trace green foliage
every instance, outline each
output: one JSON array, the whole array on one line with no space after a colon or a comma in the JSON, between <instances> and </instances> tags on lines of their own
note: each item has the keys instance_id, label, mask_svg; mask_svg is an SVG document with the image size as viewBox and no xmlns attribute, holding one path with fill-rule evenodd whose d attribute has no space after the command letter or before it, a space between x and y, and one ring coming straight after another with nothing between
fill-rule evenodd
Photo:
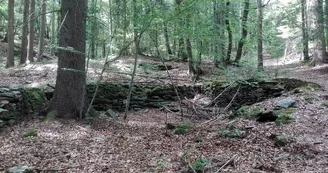
<instances>
[{"instance_id":1,"label":"green foliage","mask_svg":"<svg viewBox=\"0 0 328 173\"><path fill-rule=\"evenodd\" d=\"M232 138L236 138L241 136L241 131L238 129L233 129L227 128L222 130L221 131L220 129L219 134L225 137Z\"/></svg>"},{"instance_id":2,"label":"green foliage","mask_svg":"<svg viewBox=\"0 0 328 173\"><path fill-rule=\"evenodd\" d=\"M305 97L304 99L307 103L312 104L314 103L314 98L312 97Z\"/></svg>"},{"instance_id":3,"label":"green foliage","mask_svg":"<svg viewBox=\"0 0 328 173\"><path fill-rule=\"evenodd\" d=\"M205 158L198 158L193 164L192 162L192 167L195 171L200 172L204 171L206 166L209 164L209 160Z\"/></svg>"},{"instance_id":4,"label":"green foliage","mask_svg":"<svg viewBox=\"0 0 328 173\"><path fill-rule=\"evenodd\" d=\"M184 135L188 133L189 132L191 131L194 126L193 124L189 123L181 123L183 124L179 124L173 131L173 134L180 135Z\"/></svg>"},{"instance_id":5,"label":"green foliage","mask_svg":"<svg viewBox=\"0 0 328 173\"><path fill-rule=\"evenodd\" d=\"M50 123L48 122L55 118L55 116L53 112L49 112L46 117L45 120L46 125L48 123Z\"/></svg>"},{"instance_id":6,"label":"green foliage","mask_svg":"<svg viewBox=\"0 0 328 173\"><path fill-rule=\"evenodd\" d=\"M241 107L234 113L232 117L239 117L252 118L256 118L262 111L262 109L260 107L256 106L252 107L248 106L243 106Z\"/></svg>"},{"instance_id":7,"label":"green foliage","mask_svg":"<svg viewBox=\"0 0 328 173\"><path fill-rule=\"evenodd\" d=\"M287 145L289 142L290 144L290 139L288 137L281 135L277 135L276 137L275 135L274 142L275 146L281 147Z\"/></svg>"},{"instance_id":8,"label":"green foliage","mask_svg":"<svg viewBox=\"0 0 328 173\"><path fill-rule=\"evenodd\" d=\"M114 119L118 119L117 115L116 114L112 109L108 109L105 113L106 115Z\"/></svg>"},{"instance_id":9,"label":"green foliage","mask_svg":"<svg viewBox=\"0 0 328 173\"><path fill-rule=\"evenodd\" d=\"M38 134L38 133L37 129L30 129L32 130L28 130L28 131L24 133L24 137L28 137L37 136Z\"/></svg>"},{"instance_id":10,"label":"green foliage","mask_svg":"<svg viewBox=\"0 0 328 173\"><path fill-rule=\"evenodd\" d=\"M275 113L276 115L277 113L278 117L275 122L277 122L275 123L279 126L286 124L290 124L289 123L295 122L295 118L291 117L290 115L296 112L296 109L294 108L287 108L289 109L280 110L276 110Z\"/></svg>"}]
</instances>

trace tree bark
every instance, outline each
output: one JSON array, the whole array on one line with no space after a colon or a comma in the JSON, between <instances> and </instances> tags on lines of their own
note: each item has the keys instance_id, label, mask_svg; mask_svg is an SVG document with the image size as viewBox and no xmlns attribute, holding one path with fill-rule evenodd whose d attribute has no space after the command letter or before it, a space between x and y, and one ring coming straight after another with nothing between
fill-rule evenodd
<instances>
[{"instance_id":1,"label":"tree bark","mask_svg":"<svg viewBox=\"0 0 328 173\"><path fill-rule=\"evenodd\" d=\"M263 71L263 45L262 41L263 43L262 34L262 22L263 18L262 9L263 11L262 6L262 0L257 0L258 10L258 69L259 71Z\"/></svg>"},{"instance_id":2,"label":"tree bark","mask_svg":"<svg viewBox=\"0 0 328 173\"><path fill-rule=\"evenodd\" d=\"M61 5L61 14L62 26L60 29L60 39L59 44L60 48L59 52L56 85L50 109L56 117L63 118L82 118L86 111L87 105L86 97L85 93L86 75L85 71L86 27L87 0L74 1L70 0L62 0Z\"/></svg>"},{"instance_id":3,"label":"tree bark","mask_svg":"<svg viewBox=\"0 0 328 173\"><path fill-rule=\"evenodd\" d=\"M55 26L56 23L55 20L56 19L55 12L52 12L51 17L51 51L50 53L52 56L55 55L55 49L54 49L56 42L57 38ZM52 0L52 10L55 11L56 7L56 0Z\"/></svg>"},{"instance_id":4,"label":"tree bark","mask_svg":"<svg viewBox=\"0 0 328 173\"><path fill-rule=\"evenodd\" d=\"M14 4L15 4L14 0L8 0L8 34L8 52L6 64L6 68L13 67L14 65L14 35L15 37L14 28Z\"/></svg>"},{"instance_id":5,"label":"tree bark","mask_svg":"<svg viewBox=\"0 0 328 173\"><path fill-rule=\"evenodd\" d=\"M28 32L28 22L29 6L29 0L25 0L24 3L23 21L22 34L21 47L20 64L25 64L27 59L27 52L28 40L27 36Z\"/></svg>"},{"instance_id":6,"label":"tree bark","mask_svg":"<svg viewBox=\"0 0 328 173\"><path fill-rule=\"evenodd\" d=\"M227 10L226 15L225 22L228 34L228 46L227 53L226 57L224 61L225 65L229 64L231 58L232 48L233 37L231 28L230 23L229 17L230 9L229 11L230 5L230 0L227 0L226 5Z\"/></svg>"},{"instance_id":7,"label":"tree bark","mask_svg":"<svg viewBox=\"0 0 328 173\"><path fill-rule=\"evenodd\" d=\"M309 53L309 47L308 43L309 37L308 33L307 16L307 10L306 6L307 2L306 0L301 0L302 14L302 33L303 39L302 37L303 47L303 51L304 61L308 61L310 60Z\"/></svg>"},{"instance_id":8,"label":"tree bark","mask_svg":"<svg viewBox=\"0 0 328 173\"><path fill-rule=\"evenodd\" d=\"M243 47L245 43L245 41L247 37L248 31L247 24L249 9L249 4L250 6L249 0L245 0L244 7L243 15L241 24L242 26L242 36L238 43L237 52L235 60L236 63L239 63L240 60L242 55L243 49Z\"/></svg>"},{"instance_id":9,"label":"tree bark","mask_svg":"<svg viewBox=\"0 0 328 173\"><path fill-rule=\"evenodd\" d=\"M165 43L167 51L168 54L171 55L172 55L172 51L170 47L169 35L168 32L167 23L165 22L163 22L164 27L164 31Z\"/></svg>"},{"instance_id":10,"label":"tree bark","mask_svg":"<svg viewBox=\"0 0 328 173\"><path fill-rule=\"evenodd\" d=\"M29 31L28 48L28 59L30 62L34 62L34 38L35 30L34 32L35 16L35 0L30 0L30 11L29 15L30 14Z\"/></svg>"},{"instance_id":11,"label":"tree bark","mask_svg":"<svg viewBox=\"0 0 328 173\"><path fill-rule=\"evenodd\" d=\"M325 61L327 61L327 57L326 44L325 38L324 21L323 4L323 0L317 0L317 21L319 33L319 39L321 43L321 49L323 58L321 58Z\"/></svg>"},{"instance_id":12,"label":"tree bark","mask_svg":"<svg viewBox=\"0 0 328 173\"><path fill-rule=\"evenodd\" d=\"M45 35L46 19L46 1L48 0L42 0L42 13L41 17L40 34L38 48L37 57L37 61L41 61L42 60L42 56L44 51L44 43Z\"/></svg>"}]
</instances>

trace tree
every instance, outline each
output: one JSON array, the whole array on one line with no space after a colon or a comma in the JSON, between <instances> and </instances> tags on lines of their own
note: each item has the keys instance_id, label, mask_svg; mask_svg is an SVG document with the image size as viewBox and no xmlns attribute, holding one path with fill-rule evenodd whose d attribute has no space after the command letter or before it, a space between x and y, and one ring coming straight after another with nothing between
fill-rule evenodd
<instances>
[{"instance_id":1,"label":"tree","mask_svg":"<svg viewBox=\"0 0 328 173\"><path fill-rule=\"evenodd\" d=\"M233 42L232 44L233 40L232 31L231 29L229 15L230 11L229 7L230 9L230 0L227 0L226 3L227 13L226 11L225 24L227 29L228 35L228 45L227 54L224 61L225 65L227 65L230 61L232 50Z\"/></svg>"},{"instance_id":2,"label":"tree","mask_svg":"<svg viewBox=\"0 0 328 173\"><path fill-rule=\"evenodd\" d=\"M44 40L45 34L46 18L46 0L42 0L42 10L41 19L40 32L38 48L37 57L37 61L41 61L42 59L42 55L44 51Z\"/></svg>"},{"instance_id":3,"label":"tree","mask_svg":"<svg viewBox=\"0 0 328 173\"><path fill-rule=\"evenodd\" d=\"M55 116L61 118L81 118L85 112L87 107L87 101L85 91L86 79L85 66L86 32L86 20L87 0L74 1L70 0L61 0L61 15L62 27L60 28L59 51L57 75L55 89L50 108L50 112L54 113Z\"/></svg>"},{"instance_id":4,"label":"tree","mask_svg":"<svg viewBox=\"0 0 328 173\"><path fill-rule=\"evenodd\" d=\"M8 0L8 32L7 30L8 36L8 52L6 64L6 68L13 67L14 65L14 39L15 35L14 30L14 4L15 4L14 0Z\"/></svg>"},{"instance_id":5,"label":"tree","mask_svg":"<svg viewBox=\"0 0 328 173\"><path fill-rule=\"evenodd\" d=\"M243 47L245 43L247 37L248 31L247 26L247 22L249 10L249 4L250 6L249 0L245 0L244 3L244 7L242 19L241 25L242 27L242 34L241 38L238 43L237 52L235 60L236 63L239 63L240 60L242 55L243 49Z\"/></svg>"},{"instance_id":6,"label":"tree","mask_svg":"<svg viewBox=\"0 0 328 173\"><path fill-rule=\"evenodd\" d=\"M55 17L55 12L52 12L51 17L51 45L52 43L51 48L52 46L51 51L51 53L50 53L52 56L55 55L55 51L54 51L55 49L53 48L56 42L57 34L56 36L55 23L56 23L55 21L56 15ZM56 0L52 0L52 10L55 11L56 7Z\"/></svg>"},{"instance_id":7,"label":"tree","mask_svg":"<svg viewBox=\"0 0 328 173\"><path fill-rule=\"evenodd\" d=\"M21 47L21 51L20 64L24 64L26 63L27 55L27 49L28 41L27 37L28 31L28 21L29 5L29 0L25 0L24 3L23 21L22 36Z\"/></svg>"},{"instance_id":8,"label":"tree","mask_svg":"<svg viewBox=\"0 0 328 173\"><path fill-rule=\"evenodd\" d=\"M307 61L311 60L310 59L309 54L309 47L308 43L309 37L308 33L307 16L307 10L306 6L307 2L306 0L301 0L302 16L302 34L303 52L304 60Z\"/></svg>"},{"instance_id":9,"label":"tree","mask_svg":"<svg viewBox=\"0 0 328 173\"><path fill-rule=\"evenodd\" d=\"M327 60L326 42L325 38L324 23L324 19L323 4L323 0L317 0L317 18L318 32L318 36L320 41L322 54L324 62L325 61Z\"/></svg>"},{"instance_id":10,"label":"tree","mask_svg":"<svg viewBox=\"0 0 328 173\"><path fill-rule=\"evenodd\" d=\"M262 41L263 43L262 32L262 24L263 16L262 12L263 8L262 5L262 0L257 0L258 16L258 28L257 32L258 38L258 69L259 71L263 71L263 45Z\"/></svg>"},{"instance_id":11,"label":"tree","mask_svg":"<svg viewBox=\"0 0 328 173\"><path fill-rule=\"evenodd\" d=\"M34 32L35 15L35 0L30 0L30 14L29 31L28 48L28 60L31 62L35 61L34 60L34 36L35 30Z\"/></svg>"}]
</instances>

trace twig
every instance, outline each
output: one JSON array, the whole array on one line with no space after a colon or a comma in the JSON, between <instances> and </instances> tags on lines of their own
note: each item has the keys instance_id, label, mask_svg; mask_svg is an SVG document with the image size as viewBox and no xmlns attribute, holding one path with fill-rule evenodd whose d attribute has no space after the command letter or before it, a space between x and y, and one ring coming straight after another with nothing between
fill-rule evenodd
<instances>
[{"instance_id":1,"label":"twig","mask_svg":"<svg viewBox=\"0 0 328 173\"><path fill-rule=\"evenodd\" d=\"M182 159L188 166L193 172L193 173L197 173L192 166L186 159L186 158L181 157Z\"/></svg>"},{"instance_id":2,"label":"twig","mask_svg":"<svg viewBox=\"0 0 328 173\"><path fill-rule=\"evenodd\" d=\"M224 112L228 111L227 110L228 108L229 110L229 108L237 95L238 94L240 89L240 84L236 92L231 100L228 105L224 108Z\"/></svg>"},{"instance_id":3,"label":"twig","mask_svg":"<svg viewBox=\"0 0 328 173\"><path fill-rule=\"evenodd\" d=\"M173 82L170 72L169 73L168 68L164 60L164 59L160 54L160 52L157 45L155 40L153 39L155 38L150 37L156 46L156 49L163 65L164 65L169 78L172 86L173 86L175 92L179 101L178 101L180 113L181 113L181 117L183 117L183 111L181 103L182 101L179 94L175 84Z\"/></svg>"},{"instance_id":4,"label":"twig","mask_svg":"<svg viewBox=\"0 0 328 173\"><path fill-rule=\"evenodd\" d=\"M213 103L215 103L218 98L225 92L232 87L232 85L237 81L233 81L229 86L225 88L222 92L211 101L209 105L208 103L208 106L213 105Z\"/></svg>"},{"instance_id":5,"label":"twig","mask_svg":"<svg viewBox=\"0 0 328 173\"><path fill-rule=\"evenodd\" d=\"M236 154L228 160L225 164L218 169L215 173L218 173L231 162L234 158L238 156L238 154Z\"/></svg>"}]
</instances>

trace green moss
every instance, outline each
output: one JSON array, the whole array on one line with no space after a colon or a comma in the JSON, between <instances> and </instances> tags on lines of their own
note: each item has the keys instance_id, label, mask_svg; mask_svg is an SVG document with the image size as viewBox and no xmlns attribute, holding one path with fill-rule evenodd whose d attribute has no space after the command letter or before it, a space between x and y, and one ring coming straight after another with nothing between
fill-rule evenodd
<instances>
[{"instance_id":1,"label":"green moss","mask_svg":"<svg viewBox=\"0 0 328 173\"><path fill-rule=\"evenodd\" d=\"M188 133L189 132L191 131L194 126L193 124L189 123L183 123L179 125L173 130L173 134L180 135L184 135Z\"/></svg>"},{"instance_id":2,"label":"green moss","mask_svg":"<svg viewBox=\"0 0 328 173\"><path fill-rule=\"evenodd\" d=\"M35 129L30 129L32 130L28 130L28 131L24 133L24 137L37 136L38 135L38 131Z\"/></svg>"},{"instance_id":3,"label":"green moss","mask_svg":"<svg viewBox=\"0 0 328 173\"><path fill-rule=\"evenodd\" d=\"M291 117L290 115L291 115L296 112L296 109L294 108L290 108L288 109L275 111L275 112L278 116L278 117L275 122L276 122L276 124L280 126L281 125L288 124L294 122L295 122L295 118Z\"/></svg>"},{"instance_id":4,"label":"green moss","mask_svg":"<svg viewBox=\"0 0 328 173\"><path fill-rule=\"evenodd\" d=\"M310 103L311 104L315 103L314 102L314 98L310 97L305 97L307 98L304 98L306 102Z\"/></svg>"},{"instance_id":5,"label":"green moss","mask_svg":"<svg viewBox=\"0 0 328 173\"><path fill-rule=\"evenodd\" d=\"M219 133L220 135L225 137L232 138L236 138L241 136L241 131L238 129L231 129L227 128L227 129L220 130Z\"/></svg>"},{"instance_id":6,"label":"green moss","mask_svg":"<svg viewBox=\"0 0 328 173\"><path fill-rule=\"evenodd\" d=\"M247 106L243 106L241 107L234 113L232 117L234 118L238 117L251 118L256 118L262 111L260 107L258 106L253 107Z\"/></svg>"},{"instance_id":7,"label":"green moss","mask_svg":"<svg viewBox=\"0 0 328 173\"><path fill-rule=\"evenodd\" d=\"M275 146L281 147L287 145L289 142L290 144L290 142L289 138L281 135L279 135L274 138L274 142Z\"/></svg>"},{"instance_id":8,"label":"green moss","mask_svg":"<svg viewBox=\"0 0 328 173\"><path fill-rule=\"evenodd\" d=\"M204 171L206 166L209 164L209 160L205 158L201 158L197 159L193 164L192 162L192 167L195 171L199 172L203 172Z\"/></svg>"},{"instance_id":9,"label":"green moss","mask_svg":"<svg viewBox=\"0 0 328 173\"><path fill-rule=\"evenodd\" d=\"M37 112L43 110L46 104L47 99L43 91L39 89L35 88L26 88L21 91L23 99L22 104L23 112L27 114L31 112Z\"/></svg>"}]
</instances>

